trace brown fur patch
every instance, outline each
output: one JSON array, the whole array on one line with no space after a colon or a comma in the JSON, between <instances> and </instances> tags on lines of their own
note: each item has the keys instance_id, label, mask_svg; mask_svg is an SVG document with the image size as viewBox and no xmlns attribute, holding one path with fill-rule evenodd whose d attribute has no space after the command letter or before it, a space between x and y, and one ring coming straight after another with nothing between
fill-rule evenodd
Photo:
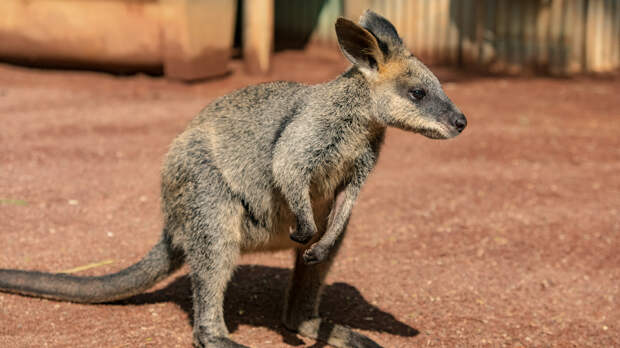
<instances>
[{"instance_id":1,"label":"brown fur patch","mask_svg":"<svg viewBox=\"0 0 620 348\"><path fill-rule=\"evenodd\" d=\"M392 80L402 75L406 72L408 66L406 59L400 58L394 58L383 64L379 65L379 80L382 81Z\"/></svg>"}]
</instances>

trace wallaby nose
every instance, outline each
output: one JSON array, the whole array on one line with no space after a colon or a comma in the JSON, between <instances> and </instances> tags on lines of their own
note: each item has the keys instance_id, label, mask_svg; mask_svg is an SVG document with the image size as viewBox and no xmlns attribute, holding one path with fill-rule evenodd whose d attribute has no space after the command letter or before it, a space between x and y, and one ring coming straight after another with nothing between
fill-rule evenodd
<instances>
[{"instance_id":1,"label":"wallaby nose","mask_svg":"<svg viewBox=\"0 0 620 348\"><path fill-rule=\"evenodd\" d=\"M454 125L456 129L457 129L459 133L463 131L467 125L467 121L464 115L462 114L458 114L454 121Z\"/></svg>"}]
</instances>

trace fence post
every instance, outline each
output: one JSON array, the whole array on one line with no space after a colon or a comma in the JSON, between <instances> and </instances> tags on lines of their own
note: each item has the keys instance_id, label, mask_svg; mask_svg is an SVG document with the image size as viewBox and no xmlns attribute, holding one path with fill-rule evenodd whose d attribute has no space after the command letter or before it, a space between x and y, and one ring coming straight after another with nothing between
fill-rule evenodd
<instances>
[{"instance_id":1,"label":"fence post","mask_svg":"<svg viewBox=\"0 0 620 348\"><path fill-rule=\"evenodd\" d=\"M603 4L601 0L588 0L586 30L586 70L589 72L602 72L602 25L603 27L602 19L603 11L602 4Z\"/></svg>"},{"instance_id":2,"label":"fence post","mask_svg":"<svg viewBox=\"0 0 620 348\"><path fill-rule=\"evenodd\" d=\"M271 57L272 53L274 32L274 0L250 0L243 3L244 12L243 15L243 52L245 66L248 72L252 73L265 74L270 70Z\"/></svg>"},{"instance_id":3,"label":"fence post","mask_svg":"<svg viewBox=\"0 0 620 348\"><path fill-rule=\"evenodd\" d=\"M205 78L223 74L228 71L228 62L231 56L233 42L236 7L236 2L232 1L204 0L161 0L162 19L164 71L167 76L186 80Z\"/></svg>"}]
</instances>

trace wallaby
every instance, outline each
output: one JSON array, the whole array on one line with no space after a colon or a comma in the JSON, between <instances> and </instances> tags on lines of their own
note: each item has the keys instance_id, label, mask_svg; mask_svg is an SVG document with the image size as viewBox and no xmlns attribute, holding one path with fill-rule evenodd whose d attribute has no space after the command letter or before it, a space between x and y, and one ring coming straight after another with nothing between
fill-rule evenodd
<instances>
[{"instance_id":1,"label":"wallaby","mask_svg":"<svg viewBox=\"0 0 620 348\"><path fill-rule=\"evenodd\" d=\"M53 299L85 303L99 303L119 300L142 292L177 269L185 262L189 263L193 295L194 317L193 342L196 347L245 347L229 339L223 313L223 302L225 290L240 253L261 250L295 249L297 257L285 301L283 323L286 328L337 347L381 347L372 340L345 327L322 320L318 315L318 305L322 284L341 243L355 200L365 180L375 165L387 126L392 126L438 139L452 138L462 132L466 125L466 118L444 93L437 78L406 49L392 24L374 12L366 11L358 24L343 18L337 20L335 27L340 49L353 66L331 82L310 86L292 82L270 82L237 90L210 103L173 142L164 162L161 185L164 226L161 240L141 261L117 273L101 276L88 277L15 270L0 270L0 290Z\"/></svg>"}]
</instances>

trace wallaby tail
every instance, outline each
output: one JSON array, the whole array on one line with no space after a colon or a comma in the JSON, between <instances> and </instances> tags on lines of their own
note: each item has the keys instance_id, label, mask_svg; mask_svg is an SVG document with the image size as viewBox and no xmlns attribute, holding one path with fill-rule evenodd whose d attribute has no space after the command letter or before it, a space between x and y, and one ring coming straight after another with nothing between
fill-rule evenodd
<instances>
[{"instance_id":1,"label":"wallaby tail","mask_svg":"<svg viewBox=\"0 0 620 348\"><path fill-rule=\"evenodd\" d=\"M100 276L88 276L82 277L59 273L57 274L34 271L28 271L5 269L0 269L0 291L9 292L38 297L81 303L98 303L109 302L129 297L139 293L149 288L183 265L183 254L171 246L168 239L164 238L154 246L144 258L135 264L116 273Z\"/></svg>"}]
</instances>

